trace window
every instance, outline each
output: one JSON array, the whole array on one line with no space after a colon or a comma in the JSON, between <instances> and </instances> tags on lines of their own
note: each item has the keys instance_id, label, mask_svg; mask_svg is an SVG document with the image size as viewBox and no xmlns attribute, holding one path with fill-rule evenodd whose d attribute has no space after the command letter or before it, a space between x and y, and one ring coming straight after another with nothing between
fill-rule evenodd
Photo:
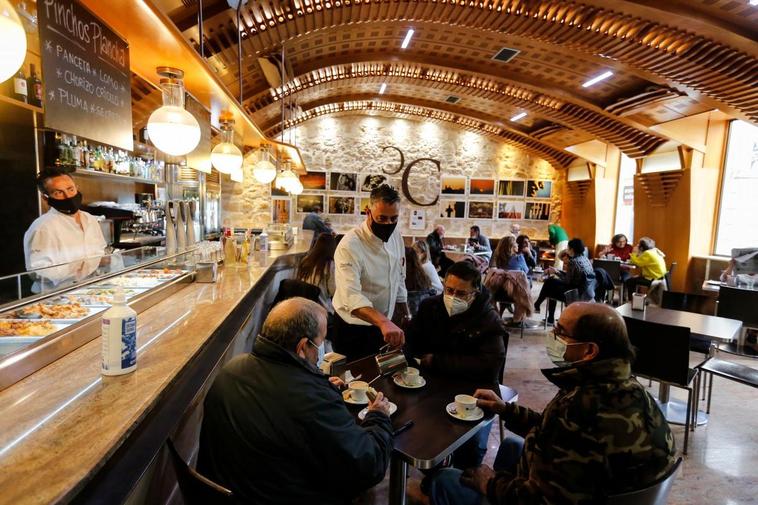
<instances>
[{"instance_id":1,"label":"window","mask_svg":"<svg viewBox=\"0 0 758 505\"><path fill-rule=\"evenodd\" d=\"M756 221L758 214L758 127L743 121L735 120L730 123L726 155L724 167L715 249L715 254L730 256L732 248L758 247L758 225Z\"/></svg>"},{"instance_id":2,"label":"window","mask_svg":"<svg viewBox=\"0 0 758 505\"><path fill-rule=\"evenodd\" d=\"M620 167L618 182L617 197L614 228L614 234L623 234L627 236L629 243L633 243L634 239L634 177L636 170L636 162L632 159L622 153Z\"/></svg>"}]
</instances>

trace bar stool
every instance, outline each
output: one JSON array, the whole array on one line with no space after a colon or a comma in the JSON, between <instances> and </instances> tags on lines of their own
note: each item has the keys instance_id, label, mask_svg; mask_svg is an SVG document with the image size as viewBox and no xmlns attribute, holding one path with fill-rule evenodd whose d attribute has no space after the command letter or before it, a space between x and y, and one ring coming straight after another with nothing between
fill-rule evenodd
<instances>
[{"instance_id":1,"label":"bar stool","mask_svg":"<svg viewBox=\"0 0 758 505\"><path fill-rule=\"evenodd\" d=\"M171 439L167 439L166 444L169 451L173 468L176 474L180 492L185 504L190 505L204 505L208 504L227 505L234 504L232 491L218 484L203 476L189 466L179 454L174 445Z\"/></svg>"}]
</instances>

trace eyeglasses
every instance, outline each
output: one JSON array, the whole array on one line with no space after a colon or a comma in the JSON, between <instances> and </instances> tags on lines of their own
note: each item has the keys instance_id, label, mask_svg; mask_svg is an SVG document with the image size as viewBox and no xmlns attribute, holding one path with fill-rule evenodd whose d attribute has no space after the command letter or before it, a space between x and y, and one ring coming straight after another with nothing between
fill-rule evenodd
<instances>
[{"instance_id":1,"label":"eyeglasses","mask_svg":"<svg viewBox=\"0 0 758 505\"><path fill-rule=\"evenodd\" d=\"M560 324L556 322L553 329L553 334L556 339L559 339L565 342L565 338L568 338L573 339L573 337L565 331L565 330Z\"/></svg>"},{"instance_id":2,"label":"eyeglasses","mask_svg":"<svg viewBox=\"0 0 758 505\"><path fill-rule=\"evenodd\" d=\"M465 299L476 293L476 291L469 291L457 290L450 287L444 286L444 294L450 296L454 296L458 298Z\"/></svg>"},{"instance_id":3,"label":"eyeglasses","mask_svg":"<svg viewBox=\"0 0 758 505\"><path fill-rule=\"evenodd\" d=\"M315 344L312 340L308 339L307 342L311 345L317 349L320 349L320 346Z\"/></svg>"}]
</instances>

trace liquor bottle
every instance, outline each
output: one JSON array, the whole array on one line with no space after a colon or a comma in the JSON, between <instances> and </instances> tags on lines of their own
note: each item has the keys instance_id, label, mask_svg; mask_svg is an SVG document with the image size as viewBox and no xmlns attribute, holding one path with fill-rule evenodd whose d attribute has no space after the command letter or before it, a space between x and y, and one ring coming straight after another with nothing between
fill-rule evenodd
<instances>
[{"instance_id":1,"label":"liquor bottle","mask_svg":"<svg viewBox=\"0 0 758 505\"><path fill-rule=\"evenodd\" d=\"M83 146L81 150L81 166L85 169L90 169L90 150L86 140L83 141Z\"/></svg>"},{"instance_id":2,"label":"liquor bottle","mask_svg":"<svg viewBox=\"0 0 758 505\"><path fill-rule=\"evenodd\" d=\"M24 102L28 102L28 95L27 82L22 69L20 67L18 73L14 76L13 81L13 93L12 97L17 100Z\"/></svg>"},{"instance_id":3,"label":"liquor bottle","mask_svg":"<svg viewBox=\"0 0 758 505\"><path fill-rule=\"evenodd\" d=\"M38 77L36 73L36 68L34 64L30 64L30 75L27 79L28 102L32 105L40 107L42 106L43 95L42 82Z\"/></svg>"}]
</instances>

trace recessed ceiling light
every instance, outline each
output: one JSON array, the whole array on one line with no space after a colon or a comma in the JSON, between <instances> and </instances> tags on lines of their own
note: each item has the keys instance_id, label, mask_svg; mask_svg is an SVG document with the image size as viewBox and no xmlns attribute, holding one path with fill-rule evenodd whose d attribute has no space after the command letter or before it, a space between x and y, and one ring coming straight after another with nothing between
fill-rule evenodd
<instances>
[{"instance_id":1,"label":"recessed ceiling light","mask_svg":"<svg viewBox=\"0 0 758 505\"><path fill-rule=\"evenodd\" d=\"M401 45L402 50L407 48L414 33L414 29L410 28L412 29L409 29Z\"/></svg>"},{"instance_id":2,"label":"recessed ceiling light","mask_svg":"<svg viewBox=\"0 0 758 505\"><path fill-rule=\"evenodd\" d=\"M384 93L386 90L387 85L386 83L382 83L379 92L379 94L384 94Z\"/></svg>"},{"instance_id":3,"label":"recessed ceiling light","mask_svg":"<svg viewBox=\"0 0 758 505\"><path fill-rule=\"evenodd\" d=\"M614 72L610 71L607 71L589 80L582 85L582 87L586 88L591 86L595 84L612 76Z\"/></svg>"},{"instance_id":4,"label":"recessed ceiling light","mask_svg":"<svg viewBox=\"0 0 758 505\"><path fill-rule=\"evenodd\" d=\"M514 122L519 120L527 116L527 114L526 112L522 112L512 117L510 120Z\"/></svg>"}]
</instances>

